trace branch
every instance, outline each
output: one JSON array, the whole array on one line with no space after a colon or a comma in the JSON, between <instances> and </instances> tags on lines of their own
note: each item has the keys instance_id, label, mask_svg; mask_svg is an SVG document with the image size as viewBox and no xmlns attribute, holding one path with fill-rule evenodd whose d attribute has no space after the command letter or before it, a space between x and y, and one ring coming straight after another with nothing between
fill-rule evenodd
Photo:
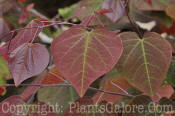
<instances>
[{"instance_id":1,"label":"branch","mask_svg":"<svg viewBox=\"0 0 175 116\"><path fill-rule=\"evenodd\" d=\"M70 84L20 84L18 87L32 86L47 87L61 87L59 86L68 87L72 87L72 85ZM92 87L89 87L88 89L93 91L100 92L107 94L110 94L115 95L128 97L132 98L135 96L128 94L119 93L108 91L103 90ZM16 87L15 84L3 84L5 85L0 85L0 88L5 87Z\"/></svg>"}]
</instances>

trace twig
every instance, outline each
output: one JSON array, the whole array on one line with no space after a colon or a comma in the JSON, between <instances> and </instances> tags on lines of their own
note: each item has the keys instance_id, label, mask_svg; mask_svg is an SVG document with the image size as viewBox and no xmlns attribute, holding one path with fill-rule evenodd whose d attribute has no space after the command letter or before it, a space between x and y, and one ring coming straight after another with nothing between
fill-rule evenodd
<instances>
[{"instance_id":1,"label":"twig","mask_svg":"<svg viewBox=\"0 0 175 116\"><path fill-rule=\"evenodd\" d=\"M47 87L58 87L62 86L66 87L70 87L73 85L69 84L21 84L17 87L31 86ZM115 95L128 97L132 98L135 96L126 94L120 93L119 93L108 91L98 89L93 87L89 87L88 89L93 91L102 92L103 93ZM2 87L16 87L15 84L3 84L5 85L0 85L0 89Z\"/></svg>"}]
</instances>

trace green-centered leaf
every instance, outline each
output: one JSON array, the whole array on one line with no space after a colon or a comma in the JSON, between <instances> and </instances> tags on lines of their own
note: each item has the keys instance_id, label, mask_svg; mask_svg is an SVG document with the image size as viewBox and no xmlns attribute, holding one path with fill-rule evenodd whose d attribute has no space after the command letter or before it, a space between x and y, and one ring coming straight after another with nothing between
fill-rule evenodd
<instances>
[{"instance_id":1,"label":"green-centered leaf","mask_svg":"<svg viewBox=\"0 0 175 116\"><path fill-rule=\"evenodd\" d=\"M57 69L69 80L76 89L80 96L82 97L92 82L93 82L101 76L106 73L110 71L118 61L121 55L123 48L122 49L122 44L120 39L116 34L115 32L106 29L102 27L99 27L90 31L86 28L83 26L77 25L64 32L53 41L51 48L52 56L53 54L53 59Z\"/></svg>"},{"instance_id":2,"label":"green-centered leaf","mask_svg":"<svg viewBox=\"0 0 175 116\"><path fill-rule=\"evenodd\" d=\"M129 82L132 85L143 92L147 94L152 95L160 88L160 86L164 80L170 64L172 56L172 48L168 41L163 38L158 34L153 32L149 32L145 33L143 39L140 39L136 33L132 32L125 32L120 35L121 38L123 42L124 50L122 57L121 57L117 66L118 69L122 74Z\"/></svg>"}]
</instances>

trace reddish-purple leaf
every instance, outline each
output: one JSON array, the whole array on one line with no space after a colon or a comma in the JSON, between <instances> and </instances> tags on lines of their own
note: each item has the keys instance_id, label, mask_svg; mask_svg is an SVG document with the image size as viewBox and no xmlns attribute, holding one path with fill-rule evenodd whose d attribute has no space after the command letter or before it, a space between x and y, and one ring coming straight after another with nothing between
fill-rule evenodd
<instances>
[{"instance_id":1,"label":"reddish-purple leaf","mask_svg":"<svg viewBox=\"0 0 175 116\"><path fill-rule=\"evenodd\" d=\"M120 57L122 53L123 48L122 45L120 38L117 36L115 32L106 29L102 27L99 27L90 31L89 31L83 26L77 25L64 32L54 40L51 47L51 51L53 56L54 63L55 63L57 68L73 85L74 86L81 97L83 96L90 85L93 82L102 75L111 70L114 65L116 64Z\"/></svg>"},{"instance_id":2,"label":"reddish-purple leaf","mask_svg":"<svg viewBox=\"0 0 175 116\"><path fill-rule=\"evenodd\" d=\"M33 40L42 30L43 23L37 20L32 20L29 24L16 35L15 38L12 39L10 43L9 50L9 52L11 52L21 45L25 43L27 43Z\"/></svg>"},{"instance_id":3,"label":"reddish-purple leaf","mask_svg":"<svg viewBox=\"0 0 175 116\"><path fill-rule=\"evenodd\" d=\"M11 72L13 79L14 77L15 85L17 86L22 82L27 79L33 76L40 74L47 66L49 62L49 55L48 51L45 47L44 45L38 44L33 44L27 43L22 45L16 49L10 54L9 63L10 72Z\"/></svg>"},{"instance_id":4,"label":"reddish-purple leaf","mask_svg":"<svg viewBox=\"0 0 175 116\"><path fill-rule=\"evenodd\" d=\"M103 5L102 3L102 8L105 9L111 9L112 7L113 12L109 13L104 14L112 21L115 22L123 16L125 15L125 8L122 2L122 0L104 0Z\"/></svg>"}]
</instances>

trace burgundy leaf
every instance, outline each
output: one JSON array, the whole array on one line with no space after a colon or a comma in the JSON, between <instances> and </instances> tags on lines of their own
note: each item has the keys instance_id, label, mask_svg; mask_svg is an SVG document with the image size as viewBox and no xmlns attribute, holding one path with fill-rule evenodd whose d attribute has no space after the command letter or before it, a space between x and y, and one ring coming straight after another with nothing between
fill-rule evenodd
<instances>
[{"instance_id":1,"label":"burgundy leaf","mask_svg":"<svg viewBox=\"0 0 175 116\"><path fill-rule=\"evenodd\" d=\"M22 45L13 51L10 55L9 61L9 65L10 71L14 79L15 83L16 87L17 86L22 82L27 79L33 76L40 74L47 66L49 62L49 55L48 51L45 47L44 45L38 44L33 44L27 43Z\"/></svg>"}]
</instances>

